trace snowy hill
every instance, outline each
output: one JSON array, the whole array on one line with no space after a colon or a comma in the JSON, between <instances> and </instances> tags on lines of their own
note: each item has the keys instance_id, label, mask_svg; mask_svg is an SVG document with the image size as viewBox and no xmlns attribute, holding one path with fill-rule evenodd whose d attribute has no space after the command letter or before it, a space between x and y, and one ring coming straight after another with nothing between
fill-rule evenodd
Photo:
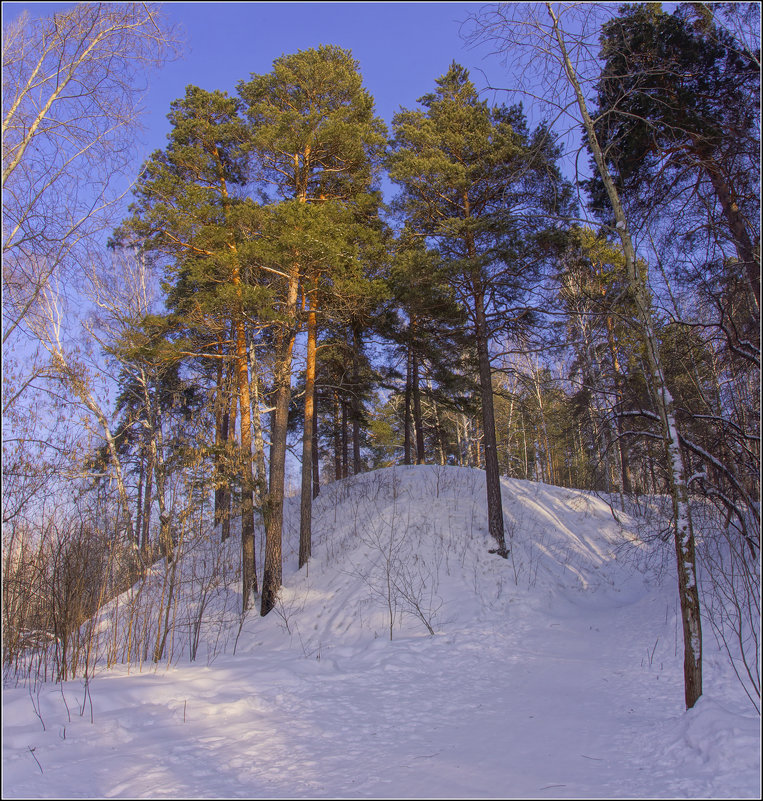
<instances>
[{"instance_id":1,"label":"snowy hill","mask_svg":"<svg viewBox=\"0 0 763 801\"><path fill-rule=\"evenodd\" d=\"M705 632L705 694L691 712L683 711L681 627L669 548L637 537L634 523L591 494L521 481L502 482L509 560L491 554L484 505L484 473L464 468L398 467L366 474L323 488L313 512L313 557L307 570L297 571L298 507L287 509L284 546L284 586L278 606L266 619L253 614L241 621L234 612L239 599L222 584L188 583L172 615L190 625L177 627L173 664L118 666L89 680L4 690L3 797L247 798L602 797L759 797L760 722L709 632ZM236 557L235 542L215 551L217 578ZM202 585L208 622L193 628ZM118 606L103 611L104 635Z\"/></svg>"}]
</instances>

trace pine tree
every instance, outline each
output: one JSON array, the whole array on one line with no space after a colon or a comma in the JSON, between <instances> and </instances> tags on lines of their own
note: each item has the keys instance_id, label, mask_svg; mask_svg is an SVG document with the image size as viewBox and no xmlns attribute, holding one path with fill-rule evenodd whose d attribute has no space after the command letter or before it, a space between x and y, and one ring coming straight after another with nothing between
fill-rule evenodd
<instances>
[{"instance_id":1,"label":"pine tree","mask_svg":"<svg viewBox=\"0 0 763 801\"><path fill-rule=\"evenodd\" d=\"M428 449L425 445L426 436L422 407L422 396L430 397L434 409L440 403L440 410L453 407L459 395L474 388L464 380L459 362L468 344L464 337L465 315L457 303L454 291L435 251L426 249L421 239L404 230L395 247L389 279L392 309L382 321L382 334L394 344L398 357L405 366L402 416L403 464L422 463L436 450L444 451L441 426L435 418L434 425L437 443Z\"/></svg>"},{"instance_id":2,"label":"pine tree","mask_svg":"<svg viewBox=\"0 0 763 801\"><path fill-rule=\"evenodd\" d=\"M251 131L249 143L259 162L262 190L271 202L270 270L280 279L276 343L276 368L271 439L269 497L267 506L265 560L261 614L271 611L281 584L281 549L284 477L292 356L299 327L299 299L301 291L308 324L308 382L315 383L320 285L343 258L343 248L352 246L355 218L372 213L378 202L370 191L384 138L383 124L374 116L372 98L363 87L357 64L349 52L332 45L277 58L269 75L252 75L249 81L239 83L238 90L245 103ZM305 406L300 564L304 563L310 555L310 525L312 441L314 406L310 400Z\"/></svg>"},{"instance_id":3,"label":"pine tree","mask_svg":"<svg viewBox=\"0 0 763 801\"><path fill-rule=\"evenodd\" d=\"M760 312L759 178L760 76L759 57L738 45L727 31L715 24L712 7L685 3L668 15L656 3L629 6L602 28L602 56L604 64L598 85L597 131L616 183L633 208L647 213L689 193L698 194L703 214L716 203L721 216L715 223L717 231L723 227L737 254L740 274L745 277ZM606 204L604 188L599 178L592 183L597 202Z\"/></svg>"},{"instance_id":4,"label":"pine tree","mask_svg":"<svg viewBox=\"0 0 763 801\"><path fill-rule=\"evenodd\" d=\"M536 264L531 256L542 232L541 222L550 210L560 211L570 196L553 164L555 155L543 126L530 136L520 107L489 106L480 100L465 68L453 63L447 73L436 80L436 90L420 99L423 110L401 110L393 119L394 142L390 162L390 176L403 188L400 204L413 231L431 238L469 316L477 350L485 455L489 531L496 541L498 554L506 556L494 416L490 340L497 328L510 329L512 319L523 316L521 302Z\"/></svg>"},{"instance_id":5,"label":"pine tree","mask_svg":"<svg viewBox=\"0 0 763 801\"><path fill-rule=\"evenodd\" d=\"M229 360L235 370L241 434L239 465L242 493L243 609L247 610L252 594L257 592L254 544L254 523L250 388L246 342L246 319L267 300L262 289L244 283L255 253L252 232L257 230L257 207L243 195L242 188L247 179L246 128L238 113L238 102L222 92L207 92L191 85L182 99L174 102L169 117L172 126L167 147L151 156L135 189L136 200L119 236L140 247L141 251L164 268L173 323L186 334L184 353L214 360ZM222 379L218 378L218 394L224 393Z\"/></svg>"}]
</instances>

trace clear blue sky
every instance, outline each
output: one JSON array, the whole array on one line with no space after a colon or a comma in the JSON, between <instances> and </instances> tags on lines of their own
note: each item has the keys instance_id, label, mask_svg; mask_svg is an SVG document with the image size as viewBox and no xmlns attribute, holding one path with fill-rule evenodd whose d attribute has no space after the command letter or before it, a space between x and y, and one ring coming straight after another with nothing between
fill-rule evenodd
<instances>
[{"instance_id":1,"label":"clear blue sky","mask_svg":"<svg viewBox=\"0 0 763 801\"><path fill-rule=\"evenodd\" d=\"M234 94L237 82L252 74L269 72L276 57L323 44L334 44L350 50L359 64L364 83L375 99L377 112L388 125L399 106L414 107L418 98L433 89L435 79L445 72L453 59L467 67L478 90L487 85L481 69L499 86L507 83L502 66L494 59L484 59L485 50L468 50L460 36L460 24L483 3L348 3L225 3L165 3L165 10L171 21L182 26L187 44L185 57L152 75L145 103L148 110L145 154L164 146L169 127L166 118L170 103L183 95L186 85L193 84L209 90L219 89ZM68 3L7 3L2 3L5 22L26 8L32 16L45 16L73 5ZM509 102L506 96L488 99Z\"/></svg>"}]
</instances>

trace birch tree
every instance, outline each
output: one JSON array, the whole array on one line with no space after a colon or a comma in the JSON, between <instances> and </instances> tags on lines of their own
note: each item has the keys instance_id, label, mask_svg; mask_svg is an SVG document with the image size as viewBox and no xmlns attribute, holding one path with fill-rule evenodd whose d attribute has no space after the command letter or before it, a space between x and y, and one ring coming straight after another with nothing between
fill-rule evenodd
<instances>
[{"instance_id":1,"label":"birch tree","mask_svg":"<svg viewBox=\"0 0 763 801\"><path fill-rule=\"evenodd\" d=\"M66 302L86 280L80 267L94 261L93 256L119 213L119 204L129 184L145 74L177 53L177 38L153 4L84 3L48 17L33 19L25 12L3 28L3 67L2 178L3 202L2 273L4 469L8 467L7 457L38 458L17 451L32 448L33 439L21 440L20 431L34 427L41 401L38 393L64 382L103 429L100 435L109 439L108 417L97 400L97 391L72 354L73 338L67 336L79 323ZM47 436L44 448L52 454L71 453L65 430L56 422L55 443ZM59 405L54 392L50 402Z\"/></svg>"},{"instance_id":2,"label":"birch tree","mask_svg":"<svg viewBox=\"0 0 763 801\"><path fill-rule=\"evenodd\" d=\"M119 4L90 3L34 21L25 13L3 30L3 318L5 343L40 298L51 276L71 279L85 250L114 223L116 208L129 184L126 177L133 162L135 133L139 124L142 75L174 55L177 46L173 34L154 5L142 3Z\"/></svg>"}]
</instances>

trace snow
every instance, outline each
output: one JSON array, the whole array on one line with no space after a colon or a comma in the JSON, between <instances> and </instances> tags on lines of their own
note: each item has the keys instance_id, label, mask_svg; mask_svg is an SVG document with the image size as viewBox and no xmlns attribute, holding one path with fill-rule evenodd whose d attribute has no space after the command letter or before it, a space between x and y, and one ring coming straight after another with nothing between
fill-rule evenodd
<instances>
[{"instance_id":1,"label":"snow","mask_svg":"<svg viewBox=\"0 0 763 801\"><path fill-rule=\"evenodd\" d=\"M705 640L705 694L688 713L683 704L681 624L670 547L640 540L631 521L591 494L518 480L502 481L509 560L487 553L494 545L487 533L484 474L477 470L420 466L377 471L323 488L314 511L314 556L307 570L297 571L298 499L286 512L284 586L278 608L265 618L248 615L239 633L233 602L223 591L209 595L208 610L223 609L218 627L208 627L194 663L179 628L173 661L99 669L91 680L6 687L3 694L3 798L247 798L607 798L758 798L760 789L760 720L712 637ZM194 618L181 607L176 619Z\"/></svg>"}]
</instances>

